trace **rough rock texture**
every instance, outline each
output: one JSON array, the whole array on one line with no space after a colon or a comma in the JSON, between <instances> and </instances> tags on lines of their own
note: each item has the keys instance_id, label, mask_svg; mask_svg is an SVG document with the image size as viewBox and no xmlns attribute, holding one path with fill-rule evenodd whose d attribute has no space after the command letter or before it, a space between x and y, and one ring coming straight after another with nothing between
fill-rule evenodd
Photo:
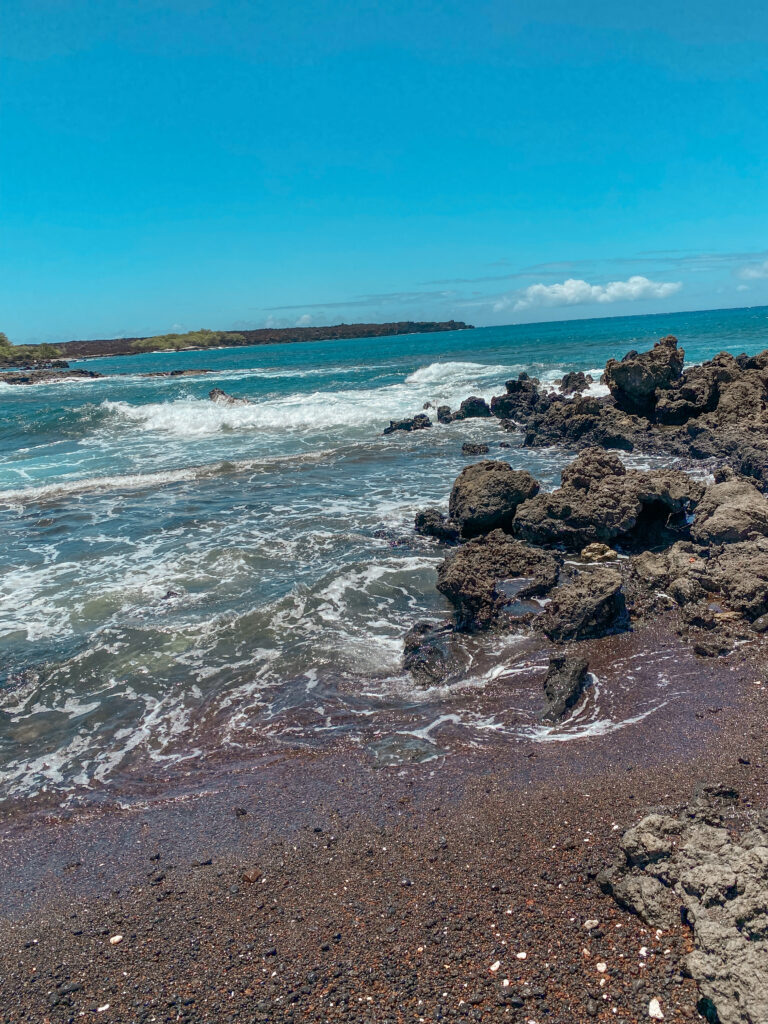
<instances>
[{"instance_id":1,"label":"rough rock texture","mask_svg":"<svg viewBox=\"0 0 768 1024\"><path fill-rule=\"evenodd\" d=\"M403 661L403 670L408 671L419 685L426 687L448 683L462 676L469 664L469 658L450 622L437 625L430 622L420 622L415 624L405 637Z\"/></svg>"},{"instance_id":2,"label":"rough rock texture","mask_svg":"<svg viewBox=\"0 0 768 1024\"><path fill-rule=\"evenodd\" d=\"M433 426L430 419L425 413L420 413L413 417L397 421L391 421L388 427L384 429L383 434L388 435L398 431L404 431L408 432L427 428Z\"/></svg>"},{"instance_id":3,"label":"rough rock texture","mask_svg":"<svg viewBox=\"0 0 768 1024\"><path fill-rule=\"evenodd\" d=\"M613 561L617 558L617 552L604 544L598 543L592 543L583 548L580 553L580 558L584 561L594 563Z\"/></svg>"},{"instance_id":4,"label":"rough rock texture","mask_svg":"<svg viewBox=\"0 0 768 1024\"><path fill-rule=\"evenodd\" d=\"M593 382L592 376L581 371L571 371L563 376L559 385L561 393L565 395L580 393L588 389Z\"/></svg>"},{"instance_id":5,"label":"rough rock texture","mask_svg":"<svg viewBox=\"0 0 768 1024\"><path fill-rule=\"evenodd\" d=\"M450 406L446 405L441 405L437 407L437 421L442 424L449 424L452 420L452 415Z\"/></svg>"},{"instance_id":6,"label":"rough rock texture","mask_svg":"<svg viewBox=\"0 0 768 1024\"><path fill-rule=\"evenodd\" d=\"M453 414L453 420L462 420L470 418L482 418L491 416L491 411L487 403L483 398L476 396L471 396L461 402L459 410Z\"/></svg>"},{"instance_id":7,"label":"rough rock texture","mask_svg":"<svg viewBox=\"0 0 768 1024\"><path fill-rule=\"evenodd\" d=\"M573 582L559 587L551 592L550 599L543 614L536 620L536 624L552 641L561 642L601 636L627 628L628 622L621 574L611 570L596 570L583 573Z\"/></svg>"},{"instance_id":8,"label":"rough rock texture","mask_svg":"<svg viewBox=\"0 0 768 1024\"><path fill-rule=\"evenodd\" d=\"M462 454L471 456L485 454L489 453L489 445L483 443L465 442L462 446Z\"/></svg>"},{"instance_id":9,"label":"rough rock texture","mask_svg":"<svg viewBox=\"0 0 768 1024\"><path fill-rule=\"evenodd\" d=\"M710 486L696 509L695 520L691 530L692 538L702 543L724 543L745 540L758 536L768 536L768 500L749 482L742 480L732 480Z\"/></svg>"},{"instance_id":10,"label":"rough rock texture","mask_svg":"<svg viewBox=\"0 0 768 1024\"><path fill-rule=\"evenodd\" d=\"M768 613L768 538L761 537L754 541L733 543L711 548L689 543L676 543L663 552L646 552L632 559L632 569L647 587L665 592L681 606L693 605L693 610L687 616L687 621L709 629L736 613L750 620L755 620Z\"/></svg>"},{"instance_id":11,"label":"rough rock texture","mask_svg":"<svg viewBox=\"0 0 768 1024\"><path fill-rule=\"evenodd\" d=\"M546 409L552 401L551 397L539 391L538 381L523 373L515 380L506 381L506 394L492 397L490 408L493 415L501 419L507 419L518 422L525 422L534 412Z\"/></svg>"},{"instance_id":12,"label":"rough rock texture","mask_svg":"<svg viewBox=\"0 0 768 1024\"><path fill-rule=\"evenodd\" d=\"M627 353L620 362L611 358L606 365L604 379L618 407L627 412L646 414L653 412L657 399L657 390L669 388L672 383L681 377L684 360L684 351L678 347L677 339L672 335L658 341L649 352L639 353L634 351Z\"/></svg>"},{"instance_id":13,"label":"rough rock texture","mask_svg":"<svg viewBox=\"0 0 768 1024\"><path fill-rule=\"evenodd\" d=\"M572 707L577 703L583 692L587 681L588 664L587 660L579 657L571 657L560 654L550 658L548 670L544 685L544 693L548 706L542 717L546 721L557 721Z\"/></svg>"},{"instance_id":14,"label":"rough rock texture","mask_svg":"<svg viewBox=\"0 0 768 1024\"><path fill-rule=\"evenodd\" d=\"M632 546L650 547L673 540L675 531L687 531L687 517L699 502L704 492L704 486L683 472L674 470L620 471L617 458L587 451L563 471L564 486L552 492L542 493L526 501L518 508L514 523L514 534L534 544L561 545L576 551L593 542L609 543L616 541Z\"/></svg>"},{"instance_id":15,"label":"rough rock texture","mask_svg":"<svg viewBox=\"0 0 768 1024\"><path fill-rule=\"evenodd\" d=\"M618 410L610 400L585 396L567 400L554 401L543 410L531 416L526 425L525 446L532 447L561 443L581 447L591 445L628 451L647 446L646 436L651 429L651 424L638 416Z\"/></svg>"},{"instance_id":16,"label":"rough rock texture","mask_svg":"<svg viewBox=\"0 0 768 1024\"><path fill-rule=\"evenodd\" d=\"M458 628L464 630L486 629L497 622L510 602L510 596L501 585L504 580L520 580L515 596L520 599L545 594L557 583L559 563L551 553L536 550L510 537L501 530L496 530L485 536L476 538L449 554L438 570L437 588L455 607Z\"/></svg>"},{"instance_id":17,"label":"rough rock texture","mask_svg":"<svg viewBox=\"0 0 768 1024\"><path fill-rule=\"evenodd\" d=\"M451 522L446 515L436 508L430 507L416 513L414 525L415 530L418 534L432 537L450 543L456 543L459 539L459 530L455 523Z\"/></svg>"},{"instance_id":18,"label":"rough rock texture","mask_svg":"<svg viewBox=\"0 0 768 1024\"><path fill-rule=\"evenodd\" d=\"M484 460L464 469L454 482L449 501L449 516L459 527L464 537L477 536L497 528L510 530L518 505L538 492L540 486L528 471L515 471L504 461Z\"/></svg>"},{"instance_id":19,"label":"rough rock texture","mask_svg":"<svg viewBox=\"0 0 768 1024\"><path fill-rule=\"evenodd\" d=\"M712 787L680 814L653 813L622 835L620 856L614 865L598 875L598 883L623 907L639 914L651 927L667 929L684 919L692 928L694 949L686 958L686 969L698 983L703 996L698 1009L707 1020L728 1024L764 1024L768 1019L768 823L756 816L750 821L745 814L738 820L726 810L737 794L722 787Z\"/></svg>"},{"instance_id":20,"label":"rough rock texture","mask_svg":"<svg viewBox=\"0 0 768 1024\"><path fill-rule=\"evenodd\" d=\"M97 379L105 375L92 371L77 369L38 369L36 370L4 372L0 374L0 382L15 385L30 385L68 379Z\"/></svg>"}]
</instances>

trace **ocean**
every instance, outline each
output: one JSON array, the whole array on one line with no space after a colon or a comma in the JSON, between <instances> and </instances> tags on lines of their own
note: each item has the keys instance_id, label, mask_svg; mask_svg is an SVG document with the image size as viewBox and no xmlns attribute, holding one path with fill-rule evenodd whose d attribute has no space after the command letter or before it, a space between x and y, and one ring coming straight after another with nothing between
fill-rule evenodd
<instances>
[{"instance_id":1,"label":"ocean","mask_svg":"<svg viewBox=\"0 0 768 1024\"><path fill-rule=\"evenodd\" d=\"M490 682L514 678L523 635L473 640L476 671L460 688L420 691L400 669L403 637L417 619L442 620L450 610L435 588L436 569L445 553L433 541L413 535L413 513L425 504L446 507L452 480L470 460L460 450L467 439L490 444L490 456L530 470L547 487L557 486L566 452L523 449L521 434L503 434L495 421L476 420L383 437L388 420L420 412L425 403L456 405L469 394L503 394L505 381L523 371L550 383L569 370L587 370L598 380L606 359L649 346L662 334L677 334L691 364L723 351L754 353L768 347L768 307L487 328L460 332L121 357L77 363L106 377L25 387L0 384L0 692L0 801L48 794L65 801L111 796L148 772L201 768L210 757L296 750L336 742L364 746L374 762L435 761L448 755L457 730L472 744L492 733L513 741L565 739L612 730L653 712L670 698L662 670L658 698L621 710L598 700L556 730L537 724L532 698L511 688L502 707L481 699ZM141 374L189 368L212 371L198 377L146 377ZM207 399L213 387L253 404L223 405Z\"/></svg>"}]
</instances>

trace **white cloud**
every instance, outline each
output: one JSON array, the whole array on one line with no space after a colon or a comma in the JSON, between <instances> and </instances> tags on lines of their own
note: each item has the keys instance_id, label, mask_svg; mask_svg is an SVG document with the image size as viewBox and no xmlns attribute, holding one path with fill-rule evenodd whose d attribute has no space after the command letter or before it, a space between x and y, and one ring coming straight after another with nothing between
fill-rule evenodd
<instances>
[{"instance_id":1,"label":"white cloud","mask_svg":"<svg viewBox=\"0 0 768 1024\"><path fill-rule=\"evenodd\" d=\"M518 292L505 296L495 303L494 309L498 312L511 306L516 312L538 306L566 306L593 303L608 303L667 297L682 289L682 282L657 282L640 275L634 275L624 281L616 281L603 285L593 285L581 279L569 279L562 283L547 285L541 283L532 285Z\"/></svg>"},{"instance_id":2,"label":"white cloud","mask_svg":"<svg viewBox=\"0 0 768 1024\"><path fill-rule=\"evenodd\" d=\"M739 284L736 289L736 290L740 292L749 291L749 286L745 284Z\"/></svg>"},{"instance_id":3,"label":"white cloud","mask_svg":"<svg viewBox=\"0 0 768 1024\"><path fill-rule=\"evenodd\" d=\"M312 318L309 313L304 313L306 314L301 315L296 322L296 326L306 326L311 324Z\"/></svg>"},{"instance_id":4,"label":"white cloud","mask_svg":"<svg viewBox=\"0 0 768 1024\"><path fill-rule=\"evenodd\" d=\"M740 277L746 280L751 280L768 278L768 259L760 263L752 264L742 267L739 272Z\"/></svg>"}]
</instances>

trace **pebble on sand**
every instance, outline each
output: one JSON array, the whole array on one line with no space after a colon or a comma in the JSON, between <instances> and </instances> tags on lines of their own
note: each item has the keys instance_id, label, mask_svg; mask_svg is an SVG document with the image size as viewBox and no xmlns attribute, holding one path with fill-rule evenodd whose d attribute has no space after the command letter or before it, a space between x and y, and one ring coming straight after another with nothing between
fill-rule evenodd
<instances>
[{"instance_id":1,"label":"pebble on sand","mask_svg":"<svg viewBox=\"0 0 768 1024\"><path fill-rule=\"evenodd\" d=\"M123 938L123 934L117 934L110 937L110 944L116 945L122 942Z\"/></svg>"},{"instance_id":2,"label":"pebble on sand","mask_svg":"<svg viewBox=\"0 0 768 1024\"><path fill-rule=\"evenodd\" d=\"M650 1018L657 1020L663 1020L664 1016L659 1002L657 998L652 998L649 1003L648 1008L648 1014Z\"/></svg>"}]
</instances>

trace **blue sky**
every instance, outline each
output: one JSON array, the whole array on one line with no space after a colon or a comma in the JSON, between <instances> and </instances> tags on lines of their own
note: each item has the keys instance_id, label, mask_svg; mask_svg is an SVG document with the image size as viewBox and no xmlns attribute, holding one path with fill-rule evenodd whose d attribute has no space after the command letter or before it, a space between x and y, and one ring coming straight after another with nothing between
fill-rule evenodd
<instances>
[{"instance_id":1,"label":"blue sky","mask_svg":"<svg viewBox=\"0 0 768 1024\"><path fill-rule=\"evenodd\" d=\"M5 0L0 10L0 205L0 328L17 342L148 334L177 329L446 318L489 324L768 303L768 8L757 0L648 0L640 6L605 0L474 0L294 0L290 3L204 0Z\"/></svg>"}]
</instances>

